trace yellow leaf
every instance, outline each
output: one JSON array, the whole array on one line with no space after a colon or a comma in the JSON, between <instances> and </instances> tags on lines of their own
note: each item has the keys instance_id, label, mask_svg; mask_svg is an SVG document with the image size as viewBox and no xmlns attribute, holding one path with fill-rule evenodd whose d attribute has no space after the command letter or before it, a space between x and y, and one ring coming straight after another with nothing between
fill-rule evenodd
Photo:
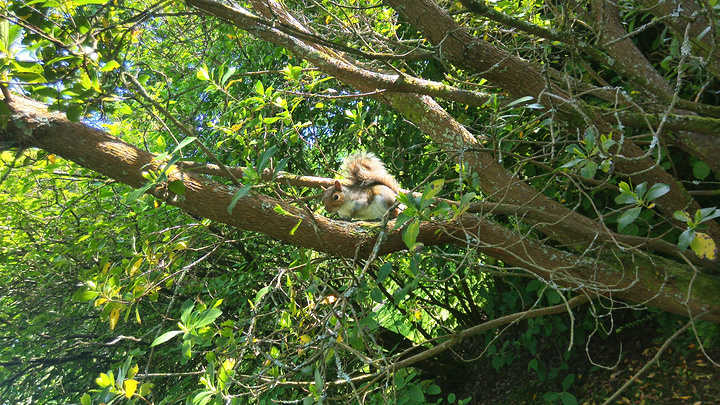
<instances>
[{"instance_id":1,"label":"yellow leaf","mask_svg":"<svg viewBox=\"0 0 720 405\"><path fill-rule=\"evenodd\" d=\"M717 246L714 240L708 235L700 232L696 232L695 238L690 244L690 248L701 258L711 260L716 260L717 256Z\"/></svg>"},{"instance_id":2,"label":"yellow leaf","mask_svg":"<svg viewBox=\"0 0 720 405\"><path fill-rule=\"evenodd\" d=\"M135 274L140 267L143 261L143 258L139 258L138 260L134 262L134 263L129 270L129 275L131 276Z\"/></svg>"},{"instance_id":3,"label":"yellow leaf","mask_svg":"<svg viewBox=\"0 0 720 405\"><path fill-rule=\"evenodd\" d=\"M135 392L137 388L138 383L136 380L130 379L131 380L126 380L123 382L123 386L125 391L125 397L129 399Z\"/></svg>"},{"instance_id":4,"label":"yellow leaf","mask_svg":"<svg viewBox=\"0 0 720 405\"><path fill-rule=\"evenodd\" d=\"M51 164L55 164L56 160L56 158L54 154L49 154L48 156L47 154L47 159Z\"/></svg>"},{"instance_id":5,"label":"yellow leaf","mask_svg":"<svg viewBox=\"0 0 720 405\"><path fill-rule=\"evenodd\" d=\"M327 295L320 303L320 304L325 305L329 305L334 303L337 299L336 297L332 295Z\"/></svg>"},{"instance_id":6,"label":"yellow leaf","mask_svg":"<svg viewBox=\"0 0 720 405\"><path fill-rule=\"evenodd\" d=\"M137 373L139 370L139 366L136 364L128 370L128 372L127 376L132 379Z\"/></svg>"},{"instance_id":7,"label":"yellow leaf","mask_svg":"<svg viewBox=\"0 0 720 405\"><path fill-rule=\"evenodd\" d=\"M173 173L179 172L177 165L172 164L174 165L167 166L166 169L167 176L170 177L170 175L175 174Z\"/></svg>"},{"instance_id":8,"label":"yellow leaf","mask_svg":"<svg viewBox=\"0 0 720 405\"><path fill-rule=\"evenodd\" d=\"M114 308L110 313L109 317L110 327L113 331L118 321L120 316L120 312L118 308Z\"/></svg>"},{"instance_id":9,"label":"yellow leaf","mask_svg":"<svg viewBox=\"0 0 720 405\"><path fill-rule=\"evenodd\" d=\"M109 262L105 264L102 269L102 273L105 274L106 274L110 267L110 263Z\"/></svg>"},{"instance_id":10,"label":"yellow leaf","mask_svg":"<svg viewBox=\"0 0 720 405\"><path fill-rule=\"evenodd\" d=\"M300 336L299 339L302 344L307 344L311 342L311 338L309 335L305 334L304 334Z\"/></svg>"},{"instance_id":11,"label":"yellow leaf","mask_svg":"<svg viewBox=\"0 0 720 405\"><path fill-rule=\"evenodd\" d=\"M228 371L233 369L235 367L236 361L236 360L232 358L229 358L224 361L222 366L224 370Z\"/></svg>"}]
</instances>

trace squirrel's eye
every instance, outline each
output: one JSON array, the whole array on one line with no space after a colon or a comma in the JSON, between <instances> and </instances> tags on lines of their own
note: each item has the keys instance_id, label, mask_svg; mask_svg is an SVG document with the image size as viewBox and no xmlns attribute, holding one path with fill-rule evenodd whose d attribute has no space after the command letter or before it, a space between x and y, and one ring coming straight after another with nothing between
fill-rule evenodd
<instances>
[{"instance_id":1,"label":"squirrel's eye","mask_svg":"<svg viewBox=\"0 0 720 405\"><path fill-rule=\"evenodd\" d=\"M340 198L339 194L334 194L333 196L333 200L337 200L335 201L339 200L339 196Z\"/></svg>"}]
</instances>

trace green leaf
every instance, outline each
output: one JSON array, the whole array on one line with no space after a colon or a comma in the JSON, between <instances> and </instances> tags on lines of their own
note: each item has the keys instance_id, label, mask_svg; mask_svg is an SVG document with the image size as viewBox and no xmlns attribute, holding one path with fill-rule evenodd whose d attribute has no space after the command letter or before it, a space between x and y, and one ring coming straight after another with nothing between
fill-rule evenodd
<instances>
[{"instance_id":1,"label":"green leaf","mask_svg":"<svg viewBox=\"0 0 720 405\"><path fill-rule=\"evenodd\" d=\"M77 104L72 104L74 105L69 106L67 110L66 111L66 116L69 121L74 122L79 122L81 116L83 112L83 108L82 106Z\"/></svg>"},{"instance_id":2,"label":"green leaf","mask_svg":"<svg viewBox=\"0 0 720 405\"><path fill-rule=\"evenodd\" d=\"M301 225L303 221L301 218L292 229L291 228L290 235L295 235L296 232L300 225Z\"/></svg>"},{"instance_id":3,"label":"green leaf","mask_svg":"<svg viewBox=\"0 0 720 405\"><path fill-rule=\"evenodd\" d=\"M702 180L706 179L709 175L711 171L710 166L705 163L706 162L701 161L697 161L693 166L693 173L694 177L700 180Z\"/></svg>"},{"instance_id":4,"label":"green leaf","mask_svg":"<svg viewBox=\"0 0 720 405\"><path fill-rule=\"evenodd\" d=\"M632 192L626 193L624 192L620 192L622 193L615 197L615 202L619 204L637 204L638 202L637 198L635 196Z\"/></svg>"},{"instance_id":5,"label":"green leaf","mask_svg":"<svg viewBox=\"0 0 720 405\"><path fill-rule=\"evenodd\" d=\"M561 166L561 168L568 168L573 167L586 160L585 158L577 158L573 159Z\"/></svg>"},{"instance_id":6,"label":"green leaf","mask_svg":"<svg viewBox=\"0 0 720 405\"><path fill-rule=\"evenodd\" d=\"M283 72L288 80L295 81L296 83L299 79L302 72L302 67L300 66L294 66L290 64L288 64L283 70Z\"/></svg>"},{"instance_id":7,"label":"green leaf","mask_svg":"<svg viewBox=\"0 0 720 405\"><path fill-rule=\"evenodd\" d=\"M81 397L81 405L91 405L92 401L90 395L86 393Z\"/></svg>"},{"instance_id":8,"label":"green leaf","mask_svg":"<svg viewBox=\"0 0 720 405\"><path fill-rule=\"evenodd\" d=\"M518 104L526 102L531 100L534 98L531 96L524 96L509 103L504 106L505 109L509 109Z\"/></svg>"},{"instance_id":9,"label":"green leaf","mask_svg":"<svg viewBox=\"0 0 720 405\"><path fill-rule=\"evenodd\" d=\"M584 137L585 147L586 151L590 152L595 147L596 141L595 143L597 130L595 127L589 127L585 130Z\"/></svg>"},{"instance_id":10,"label":"green leaf","mask_svg":"<svg viewBox=\"0 0 720 405\"><path fill-rule=\"evenodd\" d=\"M678 246L681 250L685 250L693 241L695 238L695 230L693 229L687 229L679 236L678 245Z\"/></svg>"},{"instance_id":11,"label":"green leaf","mask_svg":"<svg viewBox=\"0 0 720 405\"><path fill-rule=\"evenodd\" d=\"M258 161L257 166L257 172L262 174L263 170L267 167L267 164L270 158L278 151L277 147L273 145L268 149L262 153Z\"/></svg>"},{"instance_id":12,"label":"green leaf","mask_svg":"<svg viewBox=\"0 0 720 405\"><path fill-rule=\"evenodd\" d=\"M4 53L9 54L10 45L12 41L11 41L9 32L10 30L9 21L3 17L0 21L0 52Z\"/></svg>"},{"instance_id":13,"label":"green leaf","mask_svg":"<svg viewBox=\"0 0 720 405\"><path fill-rule=\"evenodd\" d=\"M635 221L639 215L642 209L640 206L636 206L622 214L618 220L618 232L622 232L627 226Z\"/></svg>"},{"instance_id":14,"label":"green leaf","mask_svg":"<svg viewBox=\"0 0 720 405\"><path fill-rule=\"evenodd\" d=\"M147 184L142 187L132 191L132 192L127 195L125 199L125 203L130 203L136 200L141 196L148 190L150 189L154 183L155 182L148 182Z\"/></svg>"},{"instance_id":15,"label":"green leaf","mask_svg":"<svg viewBox=\"0 0 720 405\"><path fill-rule=\"evenodd\" d=\"M598 165L593 161L587 160L585 165L581 168L580 173L582 177L589 180L594 178L597 171Z\"/></svg>"},{"instance_id":16,"label":"green leaf","mask_svg":"<svg viewBox=\"0 0 720 405\"><path fill-rule=\"evenodd\" d=\"M619 184L619 188L622 193L627 194L631 194L632 192L632 191L629 184L623 181L622 180Z\"/></svg>"},{"instance_id":17,"label":"green leaf","mask_svg":"<svg viewBox=\"0 0 720 405\"><path fill-rule=\"evenodd\" d=\"M562 386L564 391L567 391L573 383L575 379L575 375L573 374L569 374L564 378L562 382Z\"/></svg>"},{"instance_id":18,"label":"green leaf","mask_svg":"<svg viewBox=\"0 0 720 405\"><path fill-rule=\"evenodd\" d=\"M273 211L281 215L285 215L286 216L291 215L291 214L278 204L273 208Z\"/></svg>"},{"instance_id":19,"label":"green leaf","mask_svg":"<svg viewBox=\"0 0 720 405\"><path fill-rule=\"evenodd\" d=\"M712 30L713 26L714 25L709 25L696 37L697 41L700 41L706 34ZM716 7L717 5L717 1L714 3Z\"/></svg>"},{"instance_id":20,"label":"green leaf","mask_svg":"<svg viewBox=\"0 0 720 405\"><path fill-rule=\"evenodd\" d=\"M113 379L113 377L105 373L101 373L99 377L95 380L96 384L102 388L106 387L111 386L114 384Z\"/></svg>"},{"instance_id":21,"label":"green leaf","mask_svg":"<svg viewBox=\"0 0 720 405\"><path fill-rule=\"evenodd\" d=\"M378 271L378 275L377 277L376 284L381 284L388 276L391 272L392 271L392 267L391 263L388 262L383 264Z\"/></svg>"},{"instance_id":22,"label":"green leaf","mask_svg":"<svg viewBox=\"0 0 720 405\"><path fill-rule=\"evenodd\" d=\"M566 146L565 151L581 157L584 158L582 159L586 158L585 154L579 146L575 144L571 144L571 145Z\"/></svg>"},{"instance_id":23,"label":"green leaf","mask_svg":"<svg viewBox=\"0 0 720 405\"><path fill-rule=\"evenodd\" d=\"M193 142L198 138L195 137L187 137L182 140L174 149L171 153L171 155L176 155L181 152L182 148Z\"/></svg>"},{"instance_id":24,"label":"green leaf","mask_svg":"<svg viewBox=\"0 0 720 405\"><path fill-rule=\"evenodd\" d=\"M183 304L181 307L181 321L183 324L187 324L189 322L190 316L194 307L194 303L191 299L187 299Z\"/></svg>"},{"instance_id":25,"label":"green leaf","mask_svg":"<svg viewBox=\"0 0 720 405\"><path fill-rule=\"evenodd\" d=\"M549 289L547 289L545 294L547 298L549 303L552 305L558 304L562 299L562 298L559 292L555 290Z\"/></svg>"},{"instance_id":26,"label":"green leaf","mask_svg":"<svg viewBox=\"0 0 720 405\"><path fill-rule=\"evenodd\" d=\"M370 295L374 302L378 303L382 303L384 298L384 297L381 291L378 287L376 287L371 290Z\"/></svg>"},{"instance_id":27,"label":"green leaf","mask_svg":"<svg viewBox=\"0 0 720 405\"><path fill-rule=\"evenodd\" d=\"M314 379L315 388L319 391L321 391L324 385L322 375L319 368L315 368L314 373Z\"/></svg>"},{"instance_id":28,"label":"green leaf","mask_svg":"<svg viewBox=\"0 0 720 405\"><path fill-rule=\"evenodd\" d=\"M282 159L277 164L274 170L272 180L275 180L275 178L285 167L288 163L290 159L291 158L287 157Z\"/></svg>"},{"instance_id":29,"label":"green leaf","mask_svg":"<svg viewBox=\"0 0 720 405\"><path fill-rule=\"evenodd\" d=\"M221 315L222 311L216 308L212 308L202 312L192 326L199 328L203 327L215 321L215 319Z\"/></svg>"},{"instance_id":30,"label":"green leaf","mask_svg":"<svg viewBox=\"0 0 720 405\"><path fill-rule=\"evenodd\" d=\"M196 77L202 81L210 81L211 79L207 67L204 63L203 66L199 68L197 72Z\"/></svg>"},{"instance_id":31,"label":"green leaf","mask_svg":"<svg viewBox=\"0 0 720 405\"><path fill-rule=\"evenodd\" d=\"M235 73L237 69L233 67L230 67L226 73L225 73L221 79L221 85L224 86L228 79Z\"/></svg>"},{"instance_id":32,"label":"green leaf","mask_svg":"<svg viewBox=\"0 0 720 405\"><path fill-rule=\"evenodd\" d=\"M201 391L196 391L196 394L188 398L187 404L191 405L205 405L213 399L214 393L211 391L203 390L199 390Z\"/></svg>"},{"instance_id":33,"label":"green leaf","mask_svg":"<svg viewBox=\"0 0 720 405\"><path fill-rule=\"evenodd\" d=\"M255 305L257 305L264 296L269 292L271 288L270 286L267 286L258 291L258 292L255 297L254 302Z\"/></svg>"},{"instance_id":34,"label":"green leaf","mask_svg":"<svg viewBox=\"0 0 720 405\"><path fill-rule=\"evenodd\" d=\"M113 60L112 60L108 62L99 70L103 72L108 72L118 68L120 65L117 61Z\"/></svg>"},{"instance_id":35,"label":"green leaf","mask_svg":"<svg viewBox=\"0 0 720 405\"><path fill-rule=\"evenodd\" d=\"M9 121L11 116L11 112L4 100L0 100L0 129L4 129L7 128L7 124Z\"/></svg>"},{"instance_id":36,"label":"green leaf","mask_svg":"<svg viewBox=\"0 0 720 405\"><path fill-rule=\"evenodd\" d=\"M635 193L637 196L638 200L642 200L644 199L647 188L647 182L644 182L640 184L635 188Z\"/></svg>"},{"instance_id":37,"label":"green leaf","mask_svg":"<svg viewBox=\"0 0 720 405\"><path fill-rule=\"evenodd\" d=\"M291 326L292 324L290 313L284 310L281 314L279 321L279 326L282 328L287 328Z\"/></svg>"},{"instance_id":38,"label":"green leaf","mask_svg":"<svg viewBox=\"0 0 720 405\"><path fill-rule=\"evenodd\" d=\"M423 394L422 390L419 385L415 384L412 384L407 387L404 393L413 401L420 403L424 403L425 401L424 392Z\"/></svg>"},{"instance_id":39,"label":"green leaf","mask_svg":"<svg viewBox=\"0 0 720 405\"><path fill-rule=\"evenodd\" d=\"M181 180L175 180L168 183L168 189L175 194L180 195L184 195L186 191L186 188L183 181Z\"/></svg>"},{"instance_id":40,"label":"green leaf","mask_svg":"<svg viewBox=\"0 0 720 405\"><path fill-rule=\"evenodd\" d=\"M108 3L108 0L72 0L71 4L75 5L79 5L98 4L104 4Z\"/></svg>"},{"instance_id":41,"label":"green leaf","mask_svg":"<svg viewBox=\"0 0 720 405\"><path fill-rule=\"evenodd\" d=\"M720 210L719 210L715 207L708 207L710 208L705 208L698 211L700 213L699 217L700 217L698 221L697 222L698 224L715 218L720 217ZM696 216L697 218L697 214L696 212Z\"/></svg>"},{"instance_id":42,"label":"green leaf","mask_svg":"<svg viewBox=\"0 0 720 405\"><path fill-rule=\"evenodd\" d=\"M11 60L12 67L14 72L24 73L36 76L42 75L44 72L42 65L36 62L26 62Z\"/></svg>"},{"instance_id":43,"label":"green leaf","mask_svg":"<svg viewBox=\"0 0 720 405\"><path fill-rule=\"evenodd\" d=\"M175 336L184 332L181 330L173 330L175 331L170 331L163 334L157 338L153 341L150 347L153 347L163 343L169 340Z\"/></svg>"},{"instance_id":44,"label":"green leaf","mask_svg":"<svg viewBox=\"0 0 720 405\"><path fill-rule=\"evenodd\" d=\"M664 195L670 191L670 186L666 184L662 183L657 183L652 186L648 192L645 198L648 201L652 201Z\"/></svg>"},{"instance_id":45,"label":"green leaf","mask_svg":"<svg viewBox=\"0 0 720 405\"><path fill-rule=\"evenodd\" d=\"M601 162L599 167L603 172L608 173L610 170L612 163L612 162L610 159L606 159Z\"/></svg>"},{"instance_id":46,"label":"green leaf","mask_svg":"<svg viewBox=\"0 0 720 405\"><path fill-rule=\"evenodd\" d=\"M602 141L601 145L603 150L607 151L608 150L616 144L616 142L612 139L606 139Z\"/></svg>"},{"instance_id":47,"label":"green leaf","mask_svg":"<svg viewBox=\"0 0 720 405\"><path fill-rule=\"evenodd\" d=\"M72 297L73 300L81 302L89 301L97 297L98 293L94 291L89 291L83 288L75 292Z\"/></svg>"},{"instance_id":48,"label":"green leaf","mask_svg":"<svg viewBox=\"0 0 720 405\"><path fill-rule=\"evenodd\" d=\"M258 81L255 84L255 91L258 95L263 96L264 96L265 92L262 82Z\"/></svg>"},{"instance_id":49,"label":"green leaf","mask_svg":"<svg viewBox=\"0 0 720 405\"><path fill-rule=\"evenodd\" d=\"M402 238L408 248L411 249L415 244L417 237L419 233L419 222L415 217L408 226L403 233Z\"/></svg>"},{"instance_id":50,"label":"green leaf","mask_svg":"<svg viewBox=\"0 0 720 405\"><path fill-rule=\"evenodd\" d=\"M577 405L577 400L575 396L567 392L564 392L560 393L560 399L563 405Z\"/></svg>"},{"instance_id":51,"label":"green leaf","mask_svg":"<svg viewBox=\"0 0 720 405\"><path fill-rule=\"evenodd\" d=\"M678 211L680 210L673 212L673 216L676 220L681 221L689 222L692 220L691 219L688 213L684 211Z\"/></svg>"},{"instance_id":52,"label":"green leaf","mask_svg":"<svg viewBox=\"0 0 720 405\"><path fill-rule=\"evenodd\" d=\"M442 178L437 180L433 181L426 186L423 195L422 199L425 200L435 197L442 189L444 182Z\"/></svg>"},{"instance_id":53,"label":"green leaf","mask_svg":"<svg viewBox=\"0 0 720 405\"><path fill-rule=\"evenodd\" d=\"M403 301L404 299L407 295L411 288L411 286L409 282L408 284L398 291L395 292L393 296L394 302L396 305Z\"/></svg>"},{"instance_id":54,"label":"green leaf","mask_svg":"<svg viewBox=\"0 0 720 405\"><path fill-rule=\"evenodd\" d=\"M462 206L469 204L476 196L476 193L472 192L470 192L465 194L461 197L460 204Z\"/></svg>"},{"instance_id":55,"label":"green leaf","mask_svg":"<svg viewBox=\"0 0 720 405\"><path fill-rule=\"evenodd\" d=\"M250 191L253 185L252 184L248 184L239 189L233 197L228 207L228 213L232 213L232 211L239 200L241 198L247 195Z\"/></svg>"}]
</instances>

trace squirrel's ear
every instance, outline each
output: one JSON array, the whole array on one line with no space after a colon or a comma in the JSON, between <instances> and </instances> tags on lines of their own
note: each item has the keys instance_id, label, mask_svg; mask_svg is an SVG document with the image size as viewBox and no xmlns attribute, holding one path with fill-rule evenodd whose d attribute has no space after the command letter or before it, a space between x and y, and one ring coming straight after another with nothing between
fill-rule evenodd
<instances>
[{"instance_id":1,"label":"squirrel's ear","mask_svg":"<svg viewBox=\"0 0 720 405\"><path fill-rule=\"evenodd\" d=\"M334 187L339 190L342 189L340 182L337 180L335 180Z\"/></svg>"}]
</instances>

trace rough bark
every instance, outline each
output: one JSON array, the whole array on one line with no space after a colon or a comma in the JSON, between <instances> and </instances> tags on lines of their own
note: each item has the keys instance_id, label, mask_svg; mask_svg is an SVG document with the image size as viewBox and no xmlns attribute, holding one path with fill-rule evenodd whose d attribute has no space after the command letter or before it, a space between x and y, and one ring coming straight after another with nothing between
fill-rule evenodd
<instances>
[{"instance_id":1,"label":"rough bark","mask_svg":"<svg viewBox=\"0 0 720 405\"><path fill-rule=\"evenodd\" d=\"M650 185L663 182L671 187L671 191L657 200L657 208L666 218L672 218L673 211L688 210L692 212L700 208L683 187L675 178L665 171L648 155L612 127L611 123L595 115L578 100L573 99L562 89L545 78L530 64L513 55L502 51L471 35L462 27L444 10L431 0L384 0L387 4L395 9L434 44L438 47L439 56L458 67L480 75L492 83L506 90L518 98L524 96L532 96L549 109L557 109L569 124L595 126L601 134L612 134L614 139L619 142L619 148L615 153L615 164L619 175L630 177L635 185L646 181ZM720 240L720 226L712 222L708 231L715 240ZM532 205L534 201L538 201L535 193L528 196L526 203ZM578 130L584 129L579 125Z\"/></svg>"}]
</instances>

